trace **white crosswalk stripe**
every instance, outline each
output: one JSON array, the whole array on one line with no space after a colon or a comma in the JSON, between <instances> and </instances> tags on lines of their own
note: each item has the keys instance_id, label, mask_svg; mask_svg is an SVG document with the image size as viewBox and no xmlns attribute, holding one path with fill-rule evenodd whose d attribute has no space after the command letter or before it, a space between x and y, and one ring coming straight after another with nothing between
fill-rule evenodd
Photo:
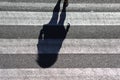
<instances>
[{"instance_id":1,"label":"white crosswalk stripe","mask_svg":"<svg viewBox=\"0 0 120 80\"><path fill-rule=\"evenodd\" d=\"M17 79L15 80L34 80L32 79L36 80L40 79L43 80L47 79L52 80L56 80L56 79L60 80L64 80L68 79L73 80L73 79L80 80L90 80L105 79L109 80L116 79L114 80L119 79L120 79L119 76L120 76L120 72L119 74L120 70L118 69L109 69L111 68L103 69L100 68L96 69L89 69L91 68L86 69L80 68L82 69L41 69L43 70L39 69L18 69L20 70L16 69L0 70L0 73L2 73L2 75L0 75L0 78L3 79L10 79L12 78L13 80ZM8 78L8 75L12 77L10 78ZM39 74L41 75L38 75Z\"/></svg>"},{"instance_id":2,"label":"white crosswalk stripe","mask_svg":"<svg viewBox=\"0 0 120 80\"><path fill-rule=\"evenodd\" d=\"M75 53L80 54L101 54L99 53L104 54L120 54L120 49L119 51L120 46L119 43L120 45L120 40L118 39L65 39L62 44L62 46L59 52L59 54L77 54ZM36 45L38 44L38 40L36 39L18 39L20 40L12 39L0 39L0 47L1 51L0 49L1 54L17 54L19 51L19 54L27 54L25 53L31 54L35 54L37 53L37 49ZM49 54L49 52L51 53L55 51L49 50L54 48L56 48L52 46L56 46L58 45L57 42L51 42L49 45L49 47L46 46L46 50ZM46 44L41 45L43 46ZM48 45L47 42L46 45Z\"/></svg>"},{"instance_id":3,"label":"white crosswalk stripe","mask_svg":"<svg viewBox=\"0 0 120 80\"><path fill-rule=\"evenodd\" d=\"M118 12L94 12L96 13L92 12L81 12L83 13L77 12L68 12L65 14L69 17L66 17L66 21L65 22L66 24L69 23L72 25L120 25L120 13ZM13 12L5 11L1 11L0 14L0 19L1 17L0 24L1 25L37 25L46 24L50 21L52 14L51 12L17 12L13 11L15 12L11 11Z\"/></svg>"}]
</instances>

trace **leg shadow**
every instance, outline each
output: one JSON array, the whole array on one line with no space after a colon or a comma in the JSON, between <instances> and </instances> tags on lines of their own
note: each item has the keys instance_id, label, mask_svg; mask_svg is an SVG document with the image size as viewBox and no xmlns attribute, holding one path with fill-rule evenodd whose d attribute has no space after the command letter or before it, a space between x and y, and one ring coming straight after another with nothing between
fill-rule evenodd
<instances>
[{"instance_id":1,"label":"leg shadow","mask_svg":"<svg viewBox=\"0 0 120 80\"><path fill-rule=\"evenodd\" d=\"M44 68L48 68L52 66L57 60L59 51L62 45L62 43L65 38L70 26L70 24L67 25L65 29L64 23L66 16L66 7L64 2L62 13L61 11L61 13L59 23L58 21L58 17L60 8L60 4L61 0L58 0L58 1L53 11L53 14L51 19L49 23L44 25L43 26L42 30L40 32L38 43L37 47L38 51L38 55L37 62L38 63L40 67Z\"/></svg>"}]
</instances>

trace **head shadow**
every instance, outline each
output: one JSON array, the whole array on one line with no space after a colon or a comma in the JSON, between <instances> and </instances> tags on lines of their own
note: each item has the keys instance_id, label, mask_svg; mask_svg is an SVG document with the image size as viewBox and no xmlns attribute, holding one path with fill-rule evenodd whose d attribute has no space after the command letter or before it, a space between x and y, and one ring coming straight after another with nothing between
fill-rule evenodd
<instances>
[{"instance_id":1,"label":"head shadow","mask_svg":"<svg viewBox=\"0 0 120 80\"><path fill-rule=\"evenodd\" d=\"M64 26L64 24L66 17L66 7L67 7L65 2L64 2L62 11L60 15L60 19L58 20L59 15L60 7L61 0L58 0L58 1L55 7L54 8L52 17L49 23L42 26L44 27L40 30L39 39L38 37L38 42L37 46L38 52L37 62L40 67L44 68L48 68L52 66L57 60L59 51L62 45L63 41L65 38L68 31L70 27L70 24L69 24L66 26Z\"/></svg>"}]
</instances>

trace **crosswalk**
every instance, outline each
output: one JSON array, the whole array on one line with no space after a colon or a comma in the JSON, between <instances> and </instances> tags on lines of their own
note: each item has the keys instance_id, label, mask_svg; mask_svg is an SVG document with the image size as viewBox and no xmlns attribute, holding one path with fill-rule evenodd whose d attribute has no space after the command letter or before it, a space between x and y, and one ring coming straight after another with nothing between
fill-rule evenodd
<instances>
[{"instance_id":1,"label":"crosswalk","mask_svg":"<svg viewBox=\"0 0 120 80\"><path fill-rule=\"evenodd\" d=\"M120 33L120 11L120 0L102 0L104 1L98 0L69 0L69 5L66 9L66 18L64 22L64 26L70 25L70 27L65 39L61 41L57 40L44 42L41 45L41 41L38 38L42 29L43 29L43 25L50 23L51 18L53 18L53 22L57 17L52 16L54 13L52 12L58 0L0 0L0 80L119 80L120 78L120 54L119 56L120 50ZM42 56L44 58L48 58L43 60L45 63L44 65L47 65L46 62L52 59L53 61L52 65L45 69L40 67L41 56L37 54L43 52L50 54L46 57ZM61 15L62 11L63 0L61 1L60 7L60 11L57 15ZM50 53L58 53L54 56ZM59 16L57 20L60 20Z\"/></svg>"},{"instance_id":2,"label":"crosswalk","mask_svg":"<svg viewBox=\"0 0 120 80\"><path fill-rule=\"evenodd\" d=\"M73 80L73 79L77 80L81 79L79 80L100 80L98 79L110 80L114 79L119 80L119 75L120 77L119 72L120 72L119 69L93 69L87 68L89 69L56 69L58 70L54 69L48 69L44 70L36 69L21 69L18 71L17 69L11 70L8 69L8 71L7 69L5 73L5 70L0 70L1 73L2 71L3 75L1 75L1 79L6 80L12 79L13 80L39 80L37 79L44 80L57 80L55 79L60 80L66 80L68 79ZM9 78L8 76L5 75L7 74L13 78Z\"/></svg>"},{"instance_id":3,"label":"crosswalk","mask_svg":"<svg viewBox=\"0 0 120 80\"><path fill-rule=\"evenodd\" d=\"M75 40L71 39L65 39L63 42L62 46L59 52L59 54L77 54L75 53L80 54L119 54L120 50L119 51L120 46L119 43L120 45L120 40L118 39L97 39L99 40L95 39L73 39ZM37 49L36 44L37 46L38 40L36 39L18 39L20 40L12 39L0 39L0 46L1 44L0 48L1 54L19 54L17 53L22 54L35 54L37 53ZM55 47L56 46L52 46L52 47L45 47L50 49L45 49L49 52L47 53L52 52L50 53L55 52L50 50L54 48L53 47ZM57 43L55 42L51 43L52 44L56 44L57 47ZM72 44L73 43L75 44Z\"/></svg>"},{"instance_id":4,"label":"crosswalk","mask_svg":"<svg viewBox=\"0 0 120 80\"><path fill-rule=\"evenodd\" d=\"M100 25L111 25L113 26L120 25L120 21L119 20L120 16L119 12L94 12L96 13L92 12L81 12L83 13L77 12L69 12L65 14L69 16L66 19L65 23L67 23L67 22L71 24L73 26L78 25L76 26L81 25L81 26L83 25L87 26L88 25L92 25L90 26L97 25L95 26ZM13 12L4 11L2 12L1 10L0 17L1 19L0 24L3 25L29 25L27 26L32 25L41 25L41 23L44 24L48 23L50 21L52 13L50 12L15 12L11 11Z\"/></svg>"}]
</instances>

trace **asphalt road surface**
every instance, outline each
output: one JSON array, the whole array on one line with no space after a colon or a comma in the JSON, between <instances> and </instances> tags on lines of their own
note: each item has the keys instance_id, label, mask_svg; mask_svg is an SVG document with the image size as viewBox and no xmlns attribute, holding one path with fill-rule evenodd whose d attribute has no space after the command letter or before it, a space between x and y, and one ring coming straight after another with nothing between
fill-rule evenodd
<instances>
[{"instance_id":1,"label":"asphalt road surface","mask_svg":"<svg viewBox=\"0 0 120 80\"><path fill-rule=\"evenodd\" d=\"M120 44L120 27L120 0L102 0L104 1L98 0L70 0L69 5L66 10L62 8L63 3L60 4L57 9L60 8L60 12L52 12L58 0L0 0L0 80L120 80ZM59 29L54 27L61 27L61 26L66 28L58 28L63 31L59 33ZM55 39L56 37L59 38L57 35L65 38L61 39ZM71 25L67 31L68 22ZM46 39L51 36L52 40ZM52 27L47 29L46 26ZM53 31L57 29L58 31ZM65 31L67 32L65 35Z\"/></svg>"}]
</instances>

